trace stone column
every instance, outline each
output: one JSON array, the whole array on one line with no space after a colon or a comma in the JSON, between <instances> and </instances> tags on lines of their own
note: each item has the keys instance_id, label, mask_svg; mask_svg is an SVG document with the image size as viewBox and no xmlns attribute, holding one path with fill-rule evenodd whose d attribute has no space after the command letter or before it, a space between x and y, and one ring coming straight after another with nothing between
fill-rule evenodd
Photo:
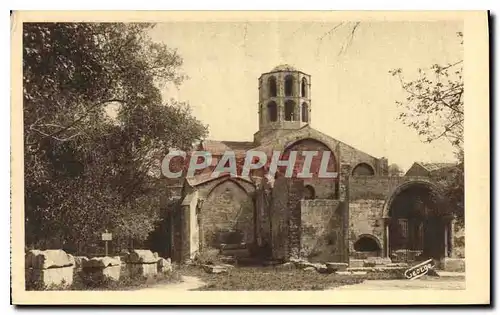
<instances>
[{"instance_id":1,"label":"stone column","mask_svg":"<svg viewBox=\"0 0 500 315\"><path fill-rule=\"evenodd\" d=\"M447 222L445 222L444 225L444 257L449 257L449 251L448 236L449 232L448 231L449 227L449 223Z\"/></svg>"},{"instance_id":2,"label":"stone column","mask_svg":"<svg viewBox=\"0 0 500 315\"><path fill-rule=\"evenodd\" d=\"M197 237L198 230L196 229L197 225L196 211L198 199L198 193L199 192L195 191L185 196L181 206L182 233L181 238L182 242L181 247L181 262L187 262L191 261L194 257L199 248L199 241Z\"/></svg>"},{"instance_id":3,"label":"stone column","mask_svg":"<svg viewBox=\"0 0 500 315\"><path fill-rule=\"evenodd\" d=\"M390 258L390 235L389 231L390 227L390 219L388 216L387 218L383 218L384 222L384 256Z\"/></svg>"},{"instance_id":4,"label":"stone column","mask_svg":"<svg viewBox=\"0 0 500 315\"><path fill-rule=\"evenodd\" d=\"M444 243L445 257L450 259L453 255L453 237L455 218L452 216L446 216L443 218L444 230Z\"/></svg>"}]
</instances>

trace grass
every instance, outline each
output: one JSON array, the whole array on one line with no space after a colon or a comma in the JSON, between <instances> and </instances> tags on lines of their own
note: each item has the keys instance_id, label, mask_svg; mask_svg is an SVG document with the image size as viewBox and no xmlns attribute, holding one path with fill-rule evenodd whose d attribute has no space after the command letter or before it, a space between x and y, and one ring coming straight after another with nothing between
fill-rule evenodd
<instances>
[{"instance_id":1,"label":"grass","mask_svg":"<svg viewBox=\"0 0 500 315\"><path fill-rule=\"evenodd\" d=\"M283 270L272 267L241 267L229 269L229 273L215 274L209 274L200 268L193 266L188 267L183 267L180 272L184 275L194 276L199 278L207 284L197 290L204 291L218 291L222 290L249 291L262 290L281 291L320 290L324 290L340 286L361 283L367 278L362 275L349 275L321 274L314 271L305 271L297 269L287 270Z\"/></svg>"}]
</instances>

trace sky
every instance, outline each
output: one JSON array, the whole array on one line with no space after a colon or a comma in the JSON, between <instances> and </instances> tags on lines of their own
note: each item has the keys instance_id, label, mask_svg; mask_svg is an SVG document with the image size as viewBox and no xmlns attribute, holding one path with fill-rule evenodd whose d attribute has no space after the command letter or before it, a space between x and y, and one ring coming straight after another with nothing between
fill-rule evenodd
<instances>
[{"instance_id":1,"label":"sky","mask_svg":"<svg viewBox=\"0 0 500 315\"><path fill-rule=\"evenodd\" d=\"M376 157L387 157L390 164L395 163L407 170L414 161L428 162L445 162L454 160L453 147L445 140L428 144L423 142L414 130L396 119L400 111L395 102L406 97L398 80L389 74L390 69L401 68L408 79L416 77L418 68L427 69L433 64L447 64L463 59L463 50L456 33L464 30L462 22L448 21L410 22L361 22L350 41L350 35L354 22L344 21L306 21L190 22L158 23L150 34L153 39L178 50L184 61L182 71L190 77L177 88L170 85L162 90L163 98L189 102L195 116L209 127L209 140L253 141L253 135L258 129L258 77L280 64L289 64L311 76L311 127ZM333 31L328 32L341 22L345 23Z\"/></svg>"}]
</instances>

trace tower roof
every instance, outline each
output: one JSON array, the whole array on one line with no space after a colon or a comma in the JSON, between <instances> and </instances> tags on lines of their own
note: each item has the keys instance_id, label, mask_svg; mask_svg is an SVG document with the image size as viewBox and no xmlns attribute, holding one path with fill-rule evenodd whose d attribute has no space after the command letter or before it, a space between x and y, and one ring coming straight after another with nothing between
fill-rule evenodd
<instances>
[{"instance_id":1,"label":"tower roof","mask_svg":"<svg viewBox=\"0 0 500 315\"><path fill-rule=\"evenodd\" d=\"M271 70L271 72L282 71L299 71L296 68L288 64L283 64L275 67Z\"/></svg>"}]
</instances>

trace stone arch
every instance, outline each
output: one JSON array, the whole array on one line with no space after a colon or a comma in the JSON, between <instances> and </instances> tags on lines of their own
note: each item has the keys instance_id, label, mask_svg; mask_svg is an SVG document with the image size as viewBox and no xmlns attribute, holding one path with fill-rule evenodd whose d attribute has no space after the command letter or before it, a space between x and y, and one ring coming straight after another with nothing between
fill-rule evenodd
<instances>
[{"instance_id":1,"label":"stone arch","mask_svg":"<svg viewBox=\"0 0 500 315\"><path fill-rule=\"evenodd\" d=\"M276 97L277 95L277 82L275 77L274 76L270 76L268 79L268 85L269 97Z\"/></svg>"},{"instance_id":2,"label":"stone arch","mask_svg":"<svg viewBox=\"0 0 500 315\"><path fill-rule=\"evenodd\" d=\"M337 157L331 147L320 140L312 137L306 137L308 138L298 139L286 145L283 150L283 154L281 160L287 160L291 151L295 151L297 152L294 172L292 176L296 176L303 171L303 167L305 160L305 156L301 153L304 151L317 151L318 153L312 157L310 168L311 178L303 178L304 182L304 185L312 185L315 190L315 198L320 199L325 199L336 198L338 193L337 182L338 178L324 178L318 176L323 156L323 152L328 151L330 154L326 171L332 173L338 172L338 164Z\"/></svg>"},{"instance_id":3,"label":"stone arch","mask_svg":"<svg viewBox=\"0 0 500 315\"><path fill-rule=\"evenodd\" d=\"M308 95L308 89L307 80L304 76L304 78L302 78L301 87L301 97L307 97Z\"/></svg>"},{"instance_id":4,"label":"stone arch","mask_svg":"<svg viewBox=\"0 0 500 315\"><path fill-rule=\"evenodd\" d=\"M268 119L270 122L274 122L277 121L278 115L277 106L276 102L272 101L271 101L267 104Z\"/></svg>"},{"instance_id":5,"label":"stone arch","mask_svg":"<svg viewBox=\"0 0 500 315\"><path fill-rule=\"evenodd\" d=\"M331 154L330 156L330 160L333 160L335 167L335 171L337 168L337 158L335 154L335 150L330 146L322 141L313 137L308 137L306 138L298 139L286 144L283 151L285 153L289 152L293 147L300 146L299 150L301 149L303 144L310 142L315 143L329 150ZM321 151L320 154L321 156Z\"/></svg>"},{"instance_id":6,"label":"stone arch","mask_svg":"<svg viewBox=\"0 0 500 315\"><path fill-rule=\"evenodd\" d=\"M294 75L286 75L284 81L284 88L285 96L294 96L294 86L295 80L293 76Z\"/></svg>"},{"instance_id":7,"label":"stone arch","mask_svg":"<svg viewBox=\"0 0 500 315\"><path fill-rule=\"evenodd\" d=\"M382 248L380 240L375 236L371 234L361 234L361 236L360 234L355 242L354 241L353 247L355 251L364 252L381 252Z\"/></svg>"},{"instance_id":8,"label":"stone arch","mask_svg":"<svg viewBox=\"0 0 500 315\"><path fill-rule=\"evenodd\" d=\"M453 233L448 217L448 207L441 191L434 183L422 180L413 180L403 183L394 189L384 204L383 215L388 220L385 220L386 246L385 250L394 261L412 261L430 259L440 259L447 256L452 248L450 244Z\"/></svg>"},{"instance_id":9,"label":"stone arch","mask_svg":"<svg viewBox=\"0 0 500 315\"><path fill-rule=\"evenodd\" d=\"M220 182L211 188L203 202L200 210L201 220L200 228L202 236L202 248L218 248L222 244L230 242L241 243L253 243L255 226L254 219L254 204L253 199L246 189L239 183L235 180L229 178Z\"/></svg>"},{"instance_id":10,"label":"stone arch","mask_svg":"<svg viewBox=\"0 0 500 315\"><path fill-rule=\"evenodd\" d=\"M446 205L446 201L443 197L441 189L435 184L428 181L420 180L412 180L401 184L392 190L388 196L384 204L383 211L383 218L390 218L389 211L390 213L390 208L395 198L403 191L413 186L418 186L418 185L426 187L437 197L438 202L442 205Z\"/></svg>"},{"instance_id":11,"label":"stone arch","mask_svg":"<svg viewBox=\"0 0 500 315\"><path fill-rule=\"evenodd\" d=\"M375 175L375 173L374 169L369 163L363 162L358 164L353 168L352 173L353 176L371 176Z\"/></svg>"},{"instance_id":12,"label":"stone arch","mask_svg":"<svg viewBox=\"0 0 500 315\"><path fill-rule=\"evenodd\" d=\"M294 115L295 113L295 107L296 105L294 101L292 100L288 100L285 102L284 115L285 121L294 121L295 119Z\"/></svg>"},{"instance_id":13,"label":"stone arch","mask_svg":"<svg viewBox=\"0 0 500 315\"><path fill-rule=\"evenodd\" d=\"M309 114L308 105L305 101L301 106L301 121L304 122L308 122L309 117L308 116Z\"/></svg>"}]
</instances>

